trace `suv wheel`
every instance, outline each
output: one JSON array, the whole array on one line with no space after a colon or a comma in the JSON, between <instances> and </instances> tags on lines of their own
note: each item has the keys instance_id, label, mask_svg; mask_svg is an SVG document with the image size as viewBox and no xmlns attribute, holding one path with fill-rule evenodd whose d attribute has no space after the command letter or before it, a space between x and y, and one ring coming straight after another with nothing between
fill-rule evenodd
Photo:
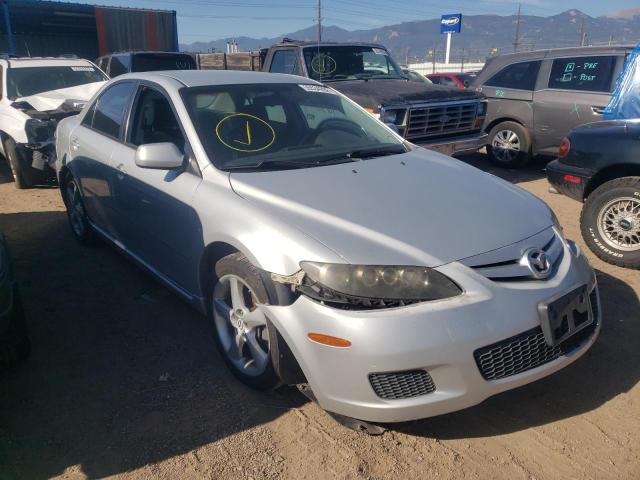
<instances>
[{"instance_id":1,"label":"suv wheel","mask_svg":"<svg viewBox=\"0 0 640 480\"><path fill-rule=\"evenodd\" d=\"M631 268L640 268L640 177L623 177L605 183L592 192L587 199L583 208L580 221L583 238L589 247L598 257L607 262L619 266Z\"/></svg>"},{"instance_id":2,"label":"suv wheel","mask_svg":"<svg viewBox=\"0 0 640 480\"><path fill-rule=\"evenodd\" d=\"M263 390L277 387L281 382L275 371L272 357L278 334L258 305L267 302L267 293L259 273L242 253L234 253L223 258L214 266L218 281L213 290L211 311L216 344L226 363L237 378L250 387Z\"/></svg>"},{"instance_id":3,"label":"suv wheel","mask_svg":"<svg viewBox=\"0 0 640 480\"><path fill-rule=\"evenodd\" d=\"M498 166L505 168L519 168L524 166L531 158L531 144L527 130L521 125L515 122L502 122L491 129L489 136L488 152L493 163Z\"/></svg>"},{"instance_id":4,"label":"suv wheel","mask_svg":"<svg viewBox=\"0 0 640 480\"><path fill-rule=\"evenodd\" d=\"M5 157L10 168L14 179L15 185L17 189L25 189L30 186L26 179L22 170L22 164L19 158L20 152L17 150L16 145L13 139L9 138L5 140L3 145L5 154Z\"/></svg>"}]
</instances>

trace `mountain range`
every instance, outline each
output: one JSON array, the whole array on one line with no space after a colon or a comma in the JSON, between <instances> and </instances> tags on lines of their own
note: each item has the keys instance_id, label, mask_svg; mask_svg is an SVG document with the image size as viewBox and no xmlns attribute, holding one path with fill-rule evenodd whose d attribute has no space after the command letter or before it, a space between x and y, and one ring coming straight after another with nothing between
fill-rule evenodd
<instances>
[{"instance_id":1,"label":"mountain range","mask_svg":"<svg viewBox=\"0 0 640 480\"><path fill-rule=\"evenodd\" d=\"M574 46L580 45L581 30L586 33L586 44L605 44L609 42L631 44L640 43L640 9L624 10L600 17L591 17L576 9L572 9L557 15L546 17L524 15L520 17L519 50ZM429 60L434 50L438 61L444 56L445 37L439 33L440 19L410 21L373 29L349 31L335 26L325 26L322 33L324 41L347 42L372 42L384 44L400 61ZM471 15L463 17L462 33L454 35L452 43L452 62L484 60L494 48L499 53L513 52L517 16ZM274 38L237 37L180 45L181 50L193 52L225 51L227 42L235 41L241 51L254 50L277 43L284 37L312 41L316 39L316 26L311 27Z\"/></svg>"}]
</instances>

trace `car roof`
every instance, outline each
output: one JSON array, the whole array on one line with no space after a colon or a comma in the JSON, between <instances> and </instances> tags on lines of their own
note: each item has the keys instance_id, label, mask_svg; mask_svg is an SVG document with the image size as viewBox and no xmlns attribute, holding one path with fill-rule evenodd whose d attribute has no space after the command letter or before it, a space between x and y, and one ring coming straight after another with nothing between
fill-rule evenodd
<instances>
[{"instance_id":1,"label":"car roof","mask_svg":"<svg viewBox=\"0 0 640 480\"><path fill-rule=\"evenodd\" d=\"M597 46L575 47L568 47L562 48L537 50L526 52L520 52L501 55L492 58L489 60L499 60L501 64L513 62L515 60L519 60L541 59L553 57L589 55L597 54L614 53L630 51L635 47L631 46L618 45L616 46Z\"/></svg>"},{"instance_id":2,"label":"car roof","mask_svg":"<svg viewBox=\"0 0 640 480\"><path fill-rule=\"evenodd\" d=\"M272 48L278 47L295 46L307 47L312 46L361 46L367 47L380 48L386 50L386 47L382 45L377 43L361 42L323 42L325 41L319 43L315 41L300 41L287 39L282 41L279 43L272 45Z\"/></svg>"},{"instance_id":3,"label":"car roof","mask_svg":"<svg viewBox=\"0 0 640 480\"><path fill-rule=\"evenodd\" d=\"M129 73L116 77L119 79L133 79L153 81L160 83L164 83L169 79L176 81L187 87L193 87L217 85L229 85L258 84L262 83L269 84L283 83L302 84L320 84L317 82L307 78L293 75L246 71L224 70L170 70L166 71L143 72Z\"/></svg>"}]
</instances>

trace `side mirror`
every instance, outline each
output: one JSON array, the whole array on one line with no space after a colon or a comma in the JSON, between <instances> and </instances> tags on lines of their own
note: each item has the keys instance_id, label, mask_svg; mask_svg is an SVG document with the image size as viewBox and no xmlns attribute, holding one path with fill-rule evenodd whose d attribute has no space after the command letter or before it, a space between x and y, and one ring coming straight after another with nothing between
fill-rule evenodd
<instances>
[{"instance_id":1,"label":"side mirror","mask_svg":"<svg viewBox=\"0 0 640 480\"><path fill-rule=\"evenodd\" d=\"M135 158L135 162L138 167L144 168L169 170L181 167L184 163L184 155L174 143L166 142L161 143L145 144L139 146L136 151Z\"/></svg>"}]
</instances>

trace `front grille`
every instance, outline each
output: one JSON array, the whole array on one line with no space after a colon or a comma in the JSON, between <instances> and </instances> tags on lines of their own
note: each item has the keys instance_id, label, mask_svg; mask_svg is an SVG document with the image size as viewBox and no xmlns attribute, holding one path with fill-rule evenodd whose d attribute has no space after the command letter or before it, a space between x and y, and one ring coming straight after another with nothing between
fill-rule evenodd
<instances>
[{"instance_id":1,"label":"front grille","mask_svg":"<svg viewBox=\"0 0 640 480\"><path fill-rule=\"evenodd\" d=\"M474 130L478 107L478 103L477 102L467 103L440 105L436 105L428 107L412 108L409 111L409 115L408 126L406 132L406 138L433 137L466 132Z\"/></svg>"},{"instance_id":2,"label":"front grille","mask_svg":"<svg viewBox=\"0 0 640 480\"><path fill-rule=\"evenodd\" d=\"M380 397L384 399L405 399L423 395L433 393L436 389L432 379L428 372L424 370L415 370L411 371L384 373L375 373L369 375L369 379L374 392Z\"/></svg>"},{"instance_id":3,"label":"front grille","mask_svg":"<svg viewBox=\"0 0 640 480\"><path fill-rule=\"evenodd\" d=\"M594 315L594 321L591 325L576 333L560 344L552 347L546 343L541 327L535 328L497 343L474 351L475 360L482 375L486 380L495 380L515 375L533 369L558 358L562 355L567 354L578 348L592 336L599 322L596 288L589 294Z\"/></svg>"}]
</instances>

